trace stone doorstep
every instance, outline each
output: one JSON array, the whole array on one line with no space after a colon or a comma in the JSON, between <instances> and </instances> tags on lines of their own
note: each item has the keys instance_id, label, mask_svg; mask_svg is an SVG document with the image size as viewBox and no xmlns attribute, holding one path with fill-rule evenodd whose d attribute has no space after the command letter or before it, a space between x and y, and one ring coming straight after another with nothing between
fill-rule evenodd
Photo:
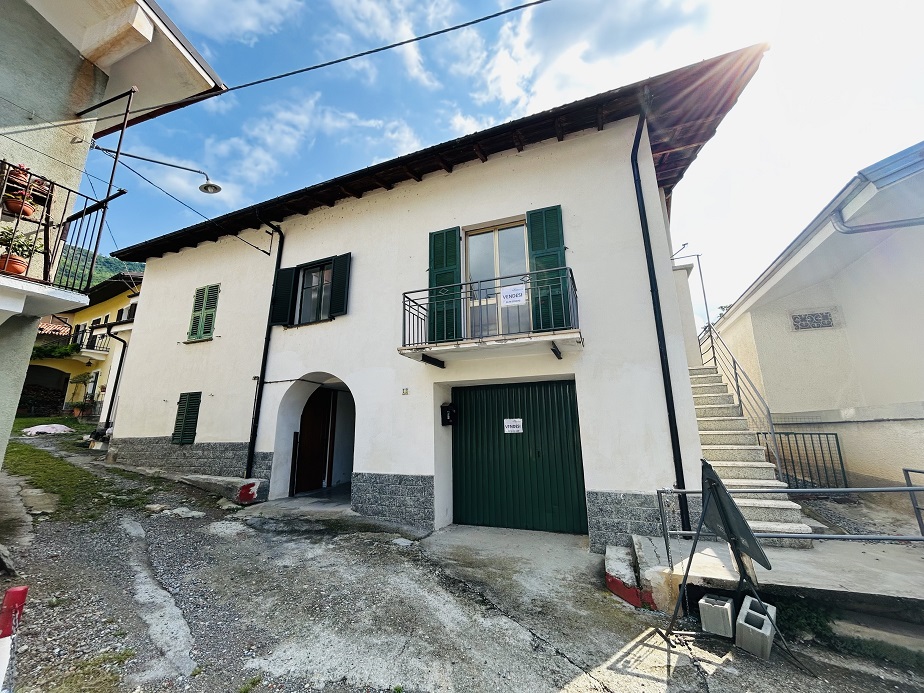
<instances>
[{"instance_id":1,"label":"stone doorstep","mask_svg":"<svg viewBox=\"0 0 924 693\"><path fill-rule=\"evenodd\" d=\"M650 590L640 589L635 571L636 561L631 547L620 547L607 545L605 555L605 578L607 587L611 592L624 601L637 608L657 609Z\"/></svg>"}]
</instances>

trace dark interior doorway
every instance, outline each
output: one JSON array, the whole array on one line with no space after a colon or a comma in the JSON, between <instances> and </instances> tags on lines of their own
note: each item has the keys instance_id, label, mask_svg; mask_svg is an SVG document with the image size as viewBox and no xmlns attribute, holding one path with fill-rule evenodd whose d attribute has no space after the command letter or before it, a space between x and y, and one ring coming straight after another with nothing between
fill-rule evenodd
<instances>
[{"instance_id":1,"label":"dark interior doorway","mask_svg":"<svg viewBox=\"0 0 924 693\"><path fill-rule=\"evenodd\" d=\"M352 456L355 415L355 406L350 392L321 386L310 395L303 409L293 463L289 495L299 495L348 484L352 470Z\"/></svg>"}]
</instances>

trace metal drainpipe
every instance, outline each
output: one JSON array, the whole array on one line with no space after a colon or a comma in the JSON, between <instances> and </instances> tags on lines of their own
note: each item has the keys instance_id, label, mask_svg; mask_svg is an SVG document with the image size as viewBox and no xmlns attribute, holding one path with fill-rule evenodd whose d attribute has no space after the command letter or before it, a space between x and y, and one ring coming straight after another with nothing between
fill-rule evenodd
<instances>
[{"instance_id":1,"label":"metal drainpipe","mask_svg":"<svg viewBox=\"0 0 924 693\"><path fill-rule=\"evenodd\" d=\"M645 253L660 360L666 408L673 456L675 476L675 488L684 489L685 485L680 444L667 350L659 292L655 269L645 202L643 194L637 155L646 118L644 105L642 110L639 114L639 118L630 159L632 168ZM682 529L688 532L691 528L688 504L685 494L679 494L679 505Z\"/></svg>"},{"instance_id":2,"label":"metal drainpipe","mask_svg":"<svg viewBox=\"0 0 924 693\"><path fill-rule=\"evenodd\" d=\"M115 400L118 390L118 386L128 348L128 343L124 340L112 333L113 324L107 325L107 336L120 342L123 346L120 355L119 364L116 373L110 397L109 405L107 409L106 418L104 426L104 432L109 428L112 423L110 419Z\"/></svg>"},{"instance_id":3,"label":"metal drainpipe","mask_svg":"<svg viewBox=\"0 0 924 693\"><path fill-rule=\"evenodd\" d=\"M265 374L267 365L272 326L269 321L272 309L272 299L267 315L265 336L260 371L257 381L253 415L247 455L245 478L253 478L253 473L256 441L263 395ZM279 241L273 278L274 290L276 278L280 269L285 237L281 227L269 222L262 222L279 235Z\"/></svg>"}]
</instances>

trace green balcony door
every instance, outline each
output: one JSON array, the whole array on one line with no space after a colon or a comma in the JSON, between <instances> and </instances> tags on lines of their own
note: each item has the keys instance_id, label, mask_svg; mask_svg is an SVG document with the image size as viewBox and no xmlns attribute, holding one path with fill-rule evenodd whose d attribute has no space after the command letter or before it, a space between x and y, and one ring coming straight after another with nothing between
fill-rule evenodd
<instances>
[{"instance_id":1,"label":"green balcony door","mask_svg":"<svg viewBox=\"0 0 924 693\"><path fill-rule=\"evenodd\" d=\"M452 399L457 409L457 421L453 428L453 475L454 523L579 534L588 532L580 434L574 381L556 381L453 388Z\"/></svg>"}]
</instances>

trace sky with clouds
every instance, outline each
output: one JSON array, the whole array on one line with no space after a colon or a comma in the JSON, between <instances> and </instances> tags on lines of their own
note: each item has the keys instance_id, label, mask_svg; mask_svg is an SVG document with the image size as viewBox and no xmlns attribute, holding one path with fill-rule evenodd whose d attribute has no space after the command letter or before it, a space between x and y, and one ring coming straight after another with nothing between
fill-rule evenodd
<instances>
[{"instance_id":1,"label":"sky with clouds","mask_svg":"<svg viewBox=\"0 0 924 693\"><path fill-rule=\"evenodd\" d=\"M415 150L759 42L772 45L753 81L673 193L672 233L676 246L701 255L711 308L732 302L859 169L924 139L924 61L919 48L924 5L916 0L761 2L742 0L553 0L546 4L409 46L209 100L130 128L124 150L206 171L224 190L209 197L197 191L202 176L135 161L131 165L194 209L195 213L123 169L116 182L131 193L112 205L109 218L113 238L104 237L105 252L173 231L212 217ZM159 0L160 4L229 86L366 50L467 21L518 4L505 0ZM87 171L106 178L111 160L93 151ZM101 146L115 146L115 135L101 139Z\"/></svg>"}]
</instances>

